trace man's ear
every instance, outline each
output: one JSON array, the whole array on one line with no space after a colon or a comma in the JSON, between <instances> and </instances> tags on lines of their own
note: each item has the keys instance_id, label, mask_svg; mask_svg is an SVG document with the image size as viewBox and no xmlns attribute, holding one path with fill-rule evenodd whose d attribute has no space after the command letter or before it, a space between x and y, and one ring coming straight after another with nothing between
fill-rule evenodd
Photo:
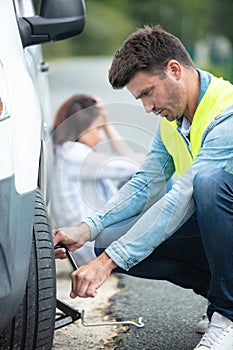
<instances>
[{"instance_id":1,"label":"man's ear","mask_svg":"<svg viewBox=\"0 0 233 350\"><path fill-rule=\"evenodd\" d=\"M175 60L170 60L167 65L167 73L171 74L170 75L178 80L181 78L181 74L182 68L179 62Z\"/></svg>"}]
</instances>

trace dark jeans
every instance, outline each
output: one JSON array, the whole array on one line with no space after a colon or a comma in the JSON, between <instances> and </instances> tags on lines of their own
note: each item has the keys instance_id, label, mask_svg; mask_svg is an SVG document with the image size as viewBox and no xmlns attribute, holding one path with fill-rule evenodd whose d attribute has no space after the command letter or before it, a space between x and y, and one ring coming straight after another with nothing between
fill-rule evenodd
<instances>
[{"instance_id":1,"label":"dark jeans","mask_svg":"<svg viewBox=\"0 0 233 350\"><path fill-rule=\"evenodd\" d=\"M194 198L196 202L197 212L197 216L201 231L204 249L205 249L209 264L211 273L211 280L208 295L208 299L210 303L208 311L209 318L215 310L233 321L233 175L220 169L200 174L194 180Z\"/></svg>"},{"instance_id":2,"label":"dark jeans","mask_svg":"<svg viewBox=\"0 0 233 350\"><path fill-rule=\"evenodd\" d=\"M196 293L208 298L210 305L208 309L209 318L215 310L233 321L233 175L221 170L214 171L196 175L194 179L194 198L197 208L197 216L195 214L173 235L153 251L153 253L137 265L126 271L119 268L115 271L139 277L160 280L166 280L185 288L191 288ZM134 223L139 217L135 217L125 221L111 226L103 230L96 240L95 247L97 256L113 241L124 234Z\"/></svg>"}]
</instances>

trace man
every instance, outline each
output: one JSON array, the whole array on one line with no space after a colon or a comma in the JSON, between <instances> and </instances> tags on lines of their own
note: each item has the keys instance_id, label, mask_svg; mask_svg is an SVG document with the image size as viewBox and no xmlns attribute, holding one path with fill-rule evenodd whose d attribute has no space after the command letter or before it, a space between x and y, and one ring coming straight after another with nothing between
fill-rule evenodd
<instances>
[{"instance_id":1,"label":"man","mask_svg":"<svg viewBox=\"0 0 233 350\"><path fill-rule=\"evenodd\" d=\"M168 33L159 26L151 28L147 26L134 32L115 55L109 73L109 81L115 89L126 87L135 98L141 100L147 113L152 112L160 117L160 122L146 159L140 171L125 185L108 205L76 227L54 230L54 243L63 243L72 251L81 246L88 240L96 240L96 251L101 254L95 259L72 274L72 297L94 297L98 288L104 283L113 269L139 277L167 280L185 288L191 288L197 293L207 298L209 302L208 315L210 322L206 333L195 349L202 350L233 350L233 174L233 85L206 72L197 69L179 39ZM165 185L176 171L178 178L171 190L158 200L159 196ZM65 258L65 250L59 249L56 254L61 258Z\"/></svg>"}]
</instances>

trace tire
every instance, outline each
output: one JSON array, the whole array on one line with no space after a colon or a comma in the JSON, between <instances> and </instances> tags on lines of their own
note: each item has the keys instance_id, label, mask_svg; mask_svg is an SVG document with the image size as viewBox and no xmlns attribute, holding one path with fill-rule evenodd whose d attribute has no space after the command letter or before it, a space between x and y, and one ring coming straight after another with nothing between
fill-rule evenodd
<instances>
[{"instance_id":1,"label":"tire","mask_svg":"<svg viewBox=\"0 0 233 350\"><path fill-rule=\"evenodd\" d=\"M39 191L37 191L36 196L33 235L29 270L27 283L24 298L15 317L9 326L0 336L0 350L51 350L53 339L55 322L56 300L56 284L55 261L51 230L45 206L43 202Z\"/></svg>"}]
</instances>

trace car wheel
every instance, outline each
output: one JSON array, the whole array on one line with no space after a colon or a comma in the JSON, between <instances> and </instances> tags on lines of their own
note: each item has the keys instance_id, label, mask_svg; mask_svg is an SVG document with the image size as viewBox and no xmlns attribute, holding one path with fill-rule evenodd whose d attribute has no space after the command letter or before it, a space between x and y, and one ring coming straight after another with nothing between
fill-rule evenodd
<instances>
[{"instance_id":1,"label":"car wheel","mask_svg":"<svg viewBox=\"0 0 233 350\"><path fill-rule=\"evenodd\" d=\"M23 301L16 315L9 326L0 336L0 349L9 350L51 350L52 346L54 332L56 303L56 283L55 262L51 231L46 209L39 191L37 191L36 196L34 222L30 263L28 277L25 293Z\"/></svg>"}]
</instances>

